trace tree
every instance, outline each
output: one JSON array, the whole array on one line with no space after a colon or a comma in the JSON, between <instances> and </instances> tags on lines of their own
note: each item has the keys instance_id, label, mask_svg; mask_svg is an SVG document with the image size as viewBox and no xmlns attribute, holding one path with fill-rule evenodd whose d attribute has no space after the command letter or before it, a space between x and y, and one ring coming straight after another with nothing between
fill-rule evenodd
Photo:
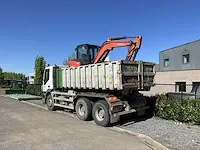
<instances>
[{"instance_id":1,"label":"tree","mask_svg":"<svg viewBox=\"0 0 200 150\"><path fill-rule=\"evenodd\" d=\"M8 79L19 80L24 80L25 79L25 75L21 73L9 72L3 72L4 78L4 79Z\"/></svg>"},{"instance_id":2,"label":"tree","mask_svg":"<svg viewBox=\"0 0 200 150\"><path fill-rule=\"evenodd\" d=\"M0 66L0 85L4 85L4 77L3 70Z\"/></svg>"},{"instance_id":3,"label":"tree","mask_svg":"<svg viewBox=\"0 0 200 150\"><path fill-rule=\"evenodd\" d=\"M68 56L68 58L64 60L63 65L68 65L69 60L75 59L75 53L72 53L72 54Z\"/></svg>"},{"instance_id":4,"label":"tree","mask_svg":"<svg viewBox=\"0 0 200 150\"><path fill-rule=\"evenodd\" d=\"M46 61L45 61L43 56L37 56L35 60L35 65L34 70L35 68L35 74L34 83L37 84L42 85L42 81L44 69L45 69Z\"/></svg>"}]
</instances>

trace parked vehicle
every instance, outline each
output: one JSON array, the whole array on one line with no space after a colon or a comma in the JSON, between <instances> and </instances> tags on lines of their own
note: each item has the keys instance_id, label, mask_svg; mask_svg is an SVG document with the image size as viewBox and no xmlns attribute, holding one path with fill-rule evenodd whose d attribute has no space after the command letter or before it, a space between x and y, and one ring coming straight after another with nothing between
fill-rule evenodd
<instances>
[{"instance_id":1,"label":"parked vehicle","mask_svg":"<svg viewBox=\"0 0 200 150\"><path fill-rule=\"evenodd\" d=\"M190 92L168 92L166 95L171 98L175 98L180 100L189 99L199 99L200 97L200 85L196 85L198 86L194 86Z\"/></svg>"},{"instance_id":2,"label":"parked vehicle","mask_svg":"<svg viewBox=\"0 0 200 150\"><path fill-rule=\"evenodd\" d=\"M87 44L83 45L79 45L76 49L76 59L69 62L69 66L61 66L55 65L46 67L44 72L43 83L42 87L44 104L47 104L48 109L52 111L59 107L68 109L75 110L79 119L84 121L93 119L97 125L104 126L114 123L120 120L120 116L131 113L136 112L139 114L144 114L145 110L149 108L145 99L141 95L138 91L149 91L153 83L155 72L155 64L151 62L147 62L130 60L134 52L138 51L140 44L138 46L138 41L117 41L121 38L114 38L107 40L107 44L114 42L115 48L118 42L119 46L126 42L126 46L129 46L128 55L127 60L121 60L105 62L104 60L111 48L107 46L105 41L102 47ZM141 42L141 36L139 41Z\"/></svg>"}]
</instances>

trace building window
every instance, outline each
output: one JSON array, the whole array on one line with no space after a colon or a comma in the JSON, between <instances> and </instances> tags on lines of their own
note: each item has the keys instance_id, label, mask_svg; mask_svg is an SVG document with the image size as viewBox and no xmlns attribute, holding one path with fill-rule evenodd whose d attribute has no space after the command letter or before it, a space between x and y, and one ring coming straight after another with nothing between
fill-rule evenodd
<instances>
[{"instance_id":1,"label":"building window","mask_svg":"<svg viewBox=\"0 0 200 150\"><path fill-rule=\"evenodd\" d=\"M185 64L189 63L190 59L189 61L189 54L185 54L184 56L183 54L183 64Z\"/></svg>"},{"instance_id":2,"label":"building window","mask_svg":"<svg viewBox=\"0 0 200 150\"><path fill-rule=\"evenodd\" d=\"M196 91L200 85L200 82L193 82L192 84L192 88L191 92L196 92Z\"/></svg>"},{"instance_id":3,"label":"building window","mask_svg":"<svg viewBox=\"0 0 200 150\"><path fill-rule=\"evenodd\" d=\"M176 82L175 85L175 92L186 92L186 82Z\"/></svg>"},{"instance_id":4,"label":"building window","mask_svg":"<svg viewBox=\"0 0 200 150\"><path fill-rule=\"evenodd\" d=\"M167 59L164 59L164 67L168 67L169 65L169 58L165 58Z\"/></svg>"}]
</instances>

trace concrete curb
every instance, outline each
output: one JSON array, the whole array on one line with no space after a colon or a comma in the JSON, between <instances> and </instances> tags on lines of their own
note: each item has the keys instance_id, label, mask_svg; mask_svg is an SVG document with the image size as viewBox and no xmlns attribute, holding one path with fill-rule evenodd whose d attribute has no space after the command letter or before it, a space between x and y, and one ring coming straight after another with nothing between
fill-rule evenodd
<instances>
[{"instance_id":1,"label":"concrete curb","mask_svg":"<svg viewBox=\"0 0 200 150\"><path fill-rule=\"evenodd\" d=\"M108 127L108 129L118 132L121 132L129 134L136 137L139 140L152 149L165 150L170 150L170 149L166 147L152 138L146 135L138 133L128 130L118 127L114 126L112 127ZM19 102L25 103L32 106L45 110L49 110L47 108L38 104L35 104L31 102L25 101L21 101ZM74 114L68 113L70 112L61 111L57 110L59 111L55 111L55 112L68 115L70 117L77 119L76 115ZM94 121L91 121L91 123L95 124Z\"/></svg>"},{"instance_id":2,"label":"concrete curb","mask_svg":"<svg viewBox=\"0 0 200 150\"><path fill-rule=\"evenodd\" d=\"M39 97L35 98L37 97L31 98L18 98L13 96L7 95L0 95L1 96L8 98L10 98L21 101L32 100L41 100L41 98Z\"/></svg>"},{"instance_id":3,"label":"concrete curb","mask_svg":"<svg viewBox=\"0 0 200 150\"><path fill-rule=\"evenodd\" d=\"M11 96L4 95L0 95L1 96L7 98L11 98L17 100L18 100L18 98Z\"/></svg>"}]
</instances>

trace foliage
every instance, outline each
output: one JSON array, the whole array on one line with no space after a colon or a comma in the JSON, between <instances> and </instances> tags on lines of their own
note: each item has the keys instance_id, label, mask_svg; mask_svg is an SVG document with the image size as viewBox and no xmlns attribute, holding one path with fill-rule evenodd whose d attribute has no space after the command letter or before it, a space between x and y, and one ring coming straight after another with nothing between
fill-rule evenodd
<instances>
[{"instance_id":1,"label":"foliage","mask_svg":"<svg viewBox=\"0 0 200 150\"><path fill-rule=\"evenodd\" d=\"M5 84L5 82L3 81L8 80L22 80L24 82L26 80L26 76L25 75L21 73L9 72L3 72L2 68L0 66L0 86L3 87L9 87L9 85Z\"/></svg>"},{"instance_id":2,"label":"foliage","mask_svg":"<svg viewBox=\"0 0 200 150\"><path fill-rule=\"evenodd\" d=\"M5 93L8 94L25 94L25 90L17 89L8 89L10 90L5 90Z\"/></svg>"},{"instance_id":3,"label":"foliage","mask_svg":"<svg viewBox=\"0 0 200 150\"><path fill-rule=\"evenodd\" d=\"M4 76L2 68L0 66L0 85L1 87L4 83Z\"/></svg>"},{"instance_id":4,"label":"foliage","mask_svg":"<svg viewBox=\"0 0 200 150\"><path fill-rule=\"evenodd\" d=\"M26 92L26 94L37 95L37 96L41 96L42 93L41 88L43 77L44 70L46 65L46 62L43 56L36 56L35 61L35 67L34 65L35 73L34 84L28 84L24 86L24 88Z\"/></svg>"},{"instance_id":5,"label":"foliage","mask_svg":"<svg viewBox=\"0 0 200 150\"><path fill-rule=\"evenodd\" d=\"M177 99L169 98L167 96L163 95L157 95L153 98L155 99L156 97L156 102L154 114L156 116L164 119L177 121L194 124L199 125L200 125L200 100L194 99L186 99L182 101Z\"/></svg>"},{"instance_id":6,"label":"foliage","mask_svg":"<svg viewBox=\"0 0 200 150\"><path fill-rule=\"evenodd\" d=\"M34 83L37 84L42 85L42 80L43 80L42 76L43 78L43 74L45 67L46 63L43 56L37 56L35 60L35 65L34 70L35 68L35 74Z\"/></svg>"},{"instance_id":7,"label":"foliage","mask_svg":"<svg viewBox=\"0 0 200 150\"><path fill-rule=\"evenodd\" d=\"M26 79L25 75L21 73L9 72L3 72L5 81L7 79L20 80L25 80Z\"/></svg>"},{"instance_id":8,"label":"foliage","mask_svg":"<svg viewBox=\"0 0 200 150\"><path fill-rule=\"evenodd\" d=\"M42 85L34 84L28 84L25 89L26 93L27 94L36 95L37 96L41 96L42 95L41 86Z\"/></svg>"},{"instance_id":9,"label":"foliage","mask_svg":"<svg viewBox=\"0 0 200 150\"><path fill-rule=\"evenodd\" d=\"M68 56L68 58L64 60L63 65L68 65L69 60L75 59L76 58L75 53L72 53L72 54Z\"/></svg>"}]
</instances>

